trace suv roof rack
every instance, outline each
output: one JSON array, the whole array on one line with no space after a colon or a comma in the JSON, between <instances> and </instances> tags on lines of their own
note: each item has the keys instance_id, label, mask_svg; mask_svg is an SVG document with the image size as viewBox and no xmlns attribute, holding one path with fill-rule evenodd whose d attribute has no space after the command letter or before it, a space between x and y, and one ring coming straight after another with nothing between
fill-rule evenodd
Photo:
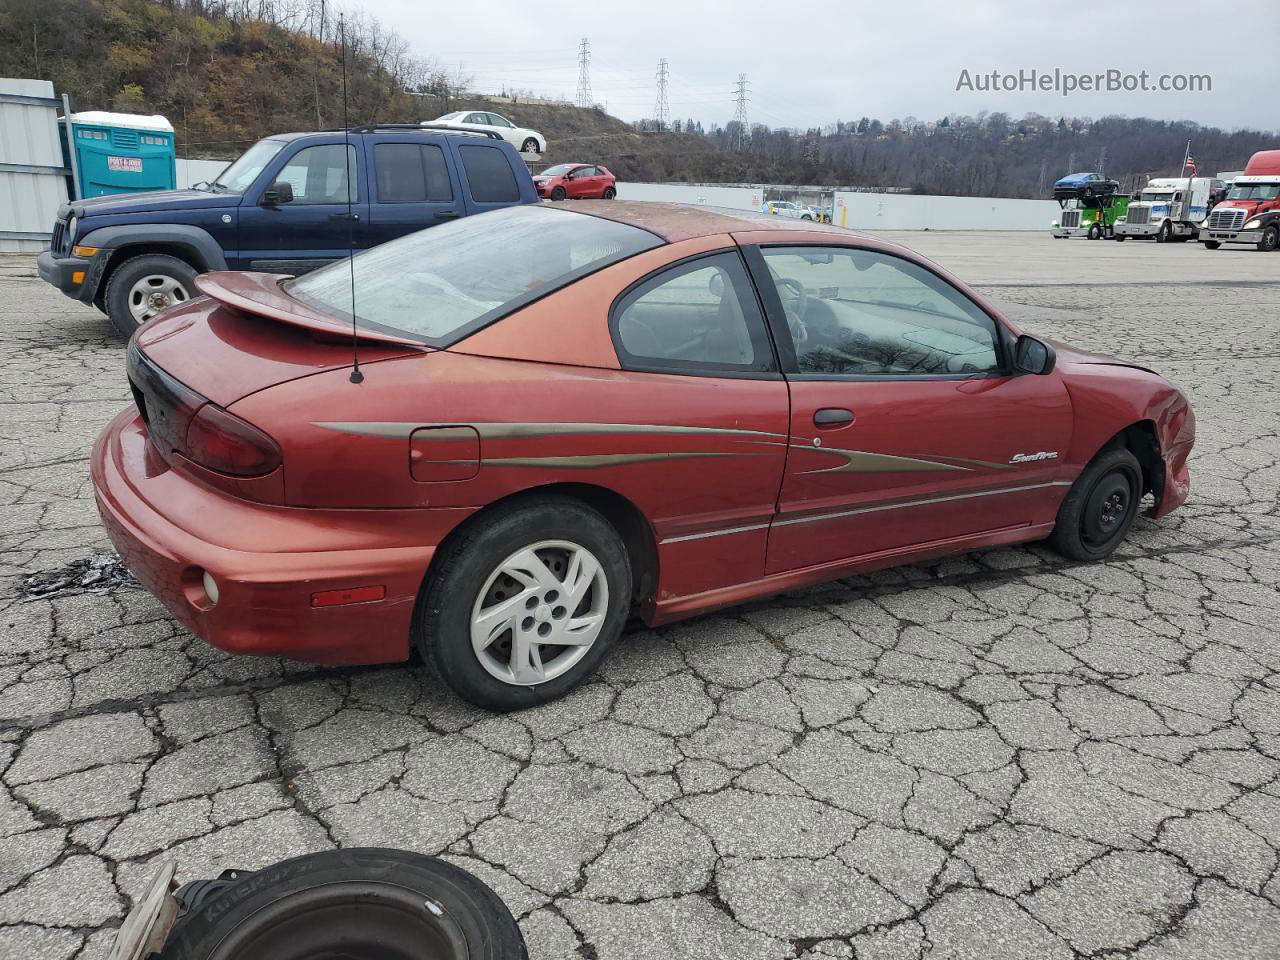
<instances>
[{"instance_id":1,"label":"suv roof rack","mask_svg":"<svg viewBox=\"0 0 1280 960\"><path fill-rule=\"evenodd\" d=\"M461 136L479 136L491 139L502 140L502 136L495 131L461 130L440 124L425 122L416 124L410 123L392 123L367 125L350 128L349 132L362 134L389 131L409 132L426 130Z\"/></svg>"}]
</instances>

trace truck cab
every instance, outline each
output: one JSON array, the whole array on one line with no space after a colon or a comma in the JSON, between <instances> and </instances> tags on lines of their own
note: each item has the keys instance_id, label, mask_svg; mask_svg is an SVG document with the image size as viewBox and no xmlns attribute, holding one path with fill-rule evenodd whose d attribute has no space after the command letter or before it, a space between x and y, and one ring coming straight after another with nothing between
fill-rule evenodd
<instances>
[{"instance_id":1,"label":"truck cab","mask_svg":"<svg viewBox=\"0 0 1280 960\"><path fill-rule=\"evenodd\" d=\"M57 214L51 245L38 259L40 275L70 297L100 307L125 336L161 310L195 296L194 276L212 270L250 270L297 275L408 233L464 216L514 204L539 202L532 178L515 148L496 135L412 126L361 127L350 131L280 134L258 141L212 182L189 189L80 200L64 205Z\"/></svg>"},{"instance_id":2,"label":"truck cab","mask_svg":"<svg viewBox=\"0 0 1280 960\"><path fill-rule=\"evenodd\" d=\"M1255 152L1243 174L1235 178L1224 200L1215 206L1201 225L1200 233L1206 249L1217 249L1224 243L1252 244L1261 251L1273 251L1280 248L1280 150Z\"/></svg>"},{"instance_id":3,"label":"truck cab","mask_svg":"<svg viewBox=\"0 0 1280 960\"><path fill-rule=\"evenodd\" d=\"M1200 225L1211 205L1212 197L1224 187L1219 179L1203 177L1152 178L1142 190L1136 200L1130 202L1124 218L1116 223L1114 232L1117 240L1132 238L1154 239L1158 242L1196 240Z\"/></svg>"}]
</instances>

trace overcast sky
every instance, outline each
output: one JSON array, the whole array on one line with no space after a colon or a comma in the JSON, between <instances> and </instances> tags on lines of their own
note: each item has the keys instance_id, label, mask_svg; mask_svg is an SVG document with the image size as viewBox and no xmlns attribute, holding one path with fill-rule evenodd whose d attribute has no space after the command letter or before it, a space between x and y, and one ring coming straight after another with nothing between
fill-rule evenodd
<instances>
[{"instance_id":1,"label":"overcast sky","mask_svg":"<svg viewBox=\"0 0 1280 960\"><path fill-rule=\"evenodd\" d=\"M409 38L417 54L462 68L480 92L498 92L504 85L573 99L577 83L577 44L583 36L590 38L592 95L613 114L628 120L654 115L656 61L664 56L670 63L669 103L672 116L722 124L734 117L733 84L745 72L750 84L749 120L775 126L808 126L861 117L935 120L949 113L975 114L982 110L1094 117L1113 114L1192 120L1208 125L1280 130L1280 99L1276 95L1280 66L1273 52L1280 35L1280 4L1273 0L1169 0L1022 2L946 2L939 0L829 2L656 0L585 3L568 0L469 0L425 3L420 0L346 0ZM995 70L1010 74L1032 69L1089 74L1114 69L1133 74L1210 74L1211 93L1150 92L985 92L956 90L963 69L974 79Z\"/></svg>"}]
</instances>

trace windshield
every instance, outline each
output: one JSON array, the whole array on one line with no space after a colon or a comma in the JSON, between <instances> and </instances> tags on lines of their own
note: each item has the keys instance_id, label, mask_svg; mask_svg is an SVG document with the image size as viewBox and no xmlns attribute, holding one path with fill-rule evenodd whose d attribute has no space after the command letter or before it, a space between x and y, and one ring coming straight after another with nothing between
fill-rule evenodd
<instances>
[{"instance_id":1,"label":"windshield","mask_svg":"<svg viewBox=\"0 0 1280 960\"><path fill-rule=\"evenodd\" d=\"M1170 190L1166 191L1143 191L1139 199L1144 202L1167 202L1172 199L1174 191Z\"/></svg>"},{"instance_id":2,"label":"windshield","mask_svg":"<svg viewBox=\"0 0 1280 960\"><path fill-rule=\"evenodd\" d=\"M521 205L490 212L411 234L354 257L354 277L358 322L418 337L432 345L447 346L493 320L592 271L662 244L660 238L644 230L601 218L538 206ZM350 263L344 260L290 282L284 288L297 300L344 318L352 315Z\"/></svg>"},{"instance_id":3,"label":"windshield","mask_svg":"<svg viewBox=\"0 0 1280 960\"><path fill-rule=\"evenodd\" d=\"M232 192L242 192L252 185L262 171L285 145L282 141L266 139L255 144L221 173L212 186Z\"/></svg>"},{"instance_id":4,"label":"windshield","mask_svg":"<svg viewBox=\"0 0 1280 960\"><path fill-rule=\"evenodd\" d=\"M1233 186L1228 194L1227 199L1238 200L1272 200L1280 196L1280 184L1267 184L1254 183L1250 184L1241 184Z\"/></svg>"},{"instance_id":5,"label":"windshield","mask_svg":"<svg viewBox=\"0 0 1280 960\"><path fill-rule=\"evenodd\" d=\"M546 169L539 175L549 177L562 176L572 169L572 164L558 164Z\"/></svg>"}]
</instances>

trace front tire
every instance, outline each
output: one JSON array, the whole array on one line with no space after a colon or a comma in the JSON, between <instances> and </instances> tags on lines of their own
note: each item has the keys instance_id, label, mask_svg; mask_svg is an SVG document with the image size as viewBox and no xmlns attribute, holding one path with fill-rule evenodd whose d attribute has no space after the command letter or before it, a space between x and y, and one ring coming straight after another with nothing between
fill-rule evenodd
<instances>
[{"instance_id":1,"label":"front tire","mask_svg":"<svg viewBox=\"0 0 1280 960\"><path fill-rule=\"evenodd\" d=\"M1216 250L1221 247L1221 241L1207 240L1204 243L1204 247L1209 250Z\"/></svg>"},{"instance_id":2,"label":"front tire","mask_svg":"<svg viewBox=\"0 0 1280 960\"><path fill-rule=\"evenodd\" d=\"M1070 489L1059 510L1055 528L1049 539L1052 548L1070 559L1085 561L1101 560L1113 553L1128 532L1136 516L1143 490L1141 465L1128 449L1112 449L1099 455L1083 471Z\"/></svg>"},{"instance_id":3,"label":"front tire","mask_svg":"<svg viewBox=\"0 0 1280 960\"><path fill-rule=\"evenodd\" d=\"M565 199L567 195L565 188L561 186L557 186L552 191L550 196L553 201L561 201Z\"/></svg>"},{"instance_id":4,"label":"front tire","mask_svg":"<svg viewBox=\"0 0 1280 960\"><path fill-rule=\"evenodd\" d=\"M511 503L484 514L436 552L415 620L414 642L423 658L457 694L474 704L497 712L523 709L553 700L569 692L597 667L620 634L630 608L631 570L626 550L616 531L599 512L575 500L558 497L539 497Z\"/></svg>"},{"instance_id":5,"label":"front tire","mask_svg":"<svg viewBox=\"0 0 1280 960\"><path fill-rule=\"evenodd\" d=\"M1268 252L1275 251L1280 245L1280 228L1275 225L1269 225L1264 231L1256 246L1259 251Z\"/></svg>"},{"instance_id":6,"label":"front tire","mask_svg":"<svg viewBox=\"0 0 1280 960\"><path fill-rule=\"evenodd\" d=\"M1101 238L1103 234L1101 229L1098 224L1094 223L1089 229L1088 234L1088 239L1092 240L1096 240Z\"/></svg>"},{"instance_id":7,"label":"front tire","mask_svg":"<svg viewBox=\"0 0 1280 960\"><path fill-rule=\"evenodd\" d=\"M112 324L121 336L128 338L143 324L162 311L192 298L196 293L195 283L196 271L187 263L172 256L161 254L146 254L127 259L113 271L108 279L104 301L106 312Z\"/></svg>"},{"instance_id":8,"label":"front tire","mask_svg":"<svg viewBox=\"0 0 1280 960\"><path fill-rule=\"evenodd\" d=\"M404 851L374 848L354 848L326 851L288 859L234 881L198 903L174 927L157 960L307 960L314 957L376 957L380 960L528 960L524 940L508 908L496 893L466 871L438 859Z\"/></svg>"},{"instance_id":9,"label":"front tire","mask_svg":"<svg viewBox=\"0 0 1280 960\"><path fill-rule=\"evenodd\" d=\"M1172 238L1172 231L1169 223L1166 221L1158 231L1155 239L1157 243L1168 243Z\"/></svg>"}]
</instances>

